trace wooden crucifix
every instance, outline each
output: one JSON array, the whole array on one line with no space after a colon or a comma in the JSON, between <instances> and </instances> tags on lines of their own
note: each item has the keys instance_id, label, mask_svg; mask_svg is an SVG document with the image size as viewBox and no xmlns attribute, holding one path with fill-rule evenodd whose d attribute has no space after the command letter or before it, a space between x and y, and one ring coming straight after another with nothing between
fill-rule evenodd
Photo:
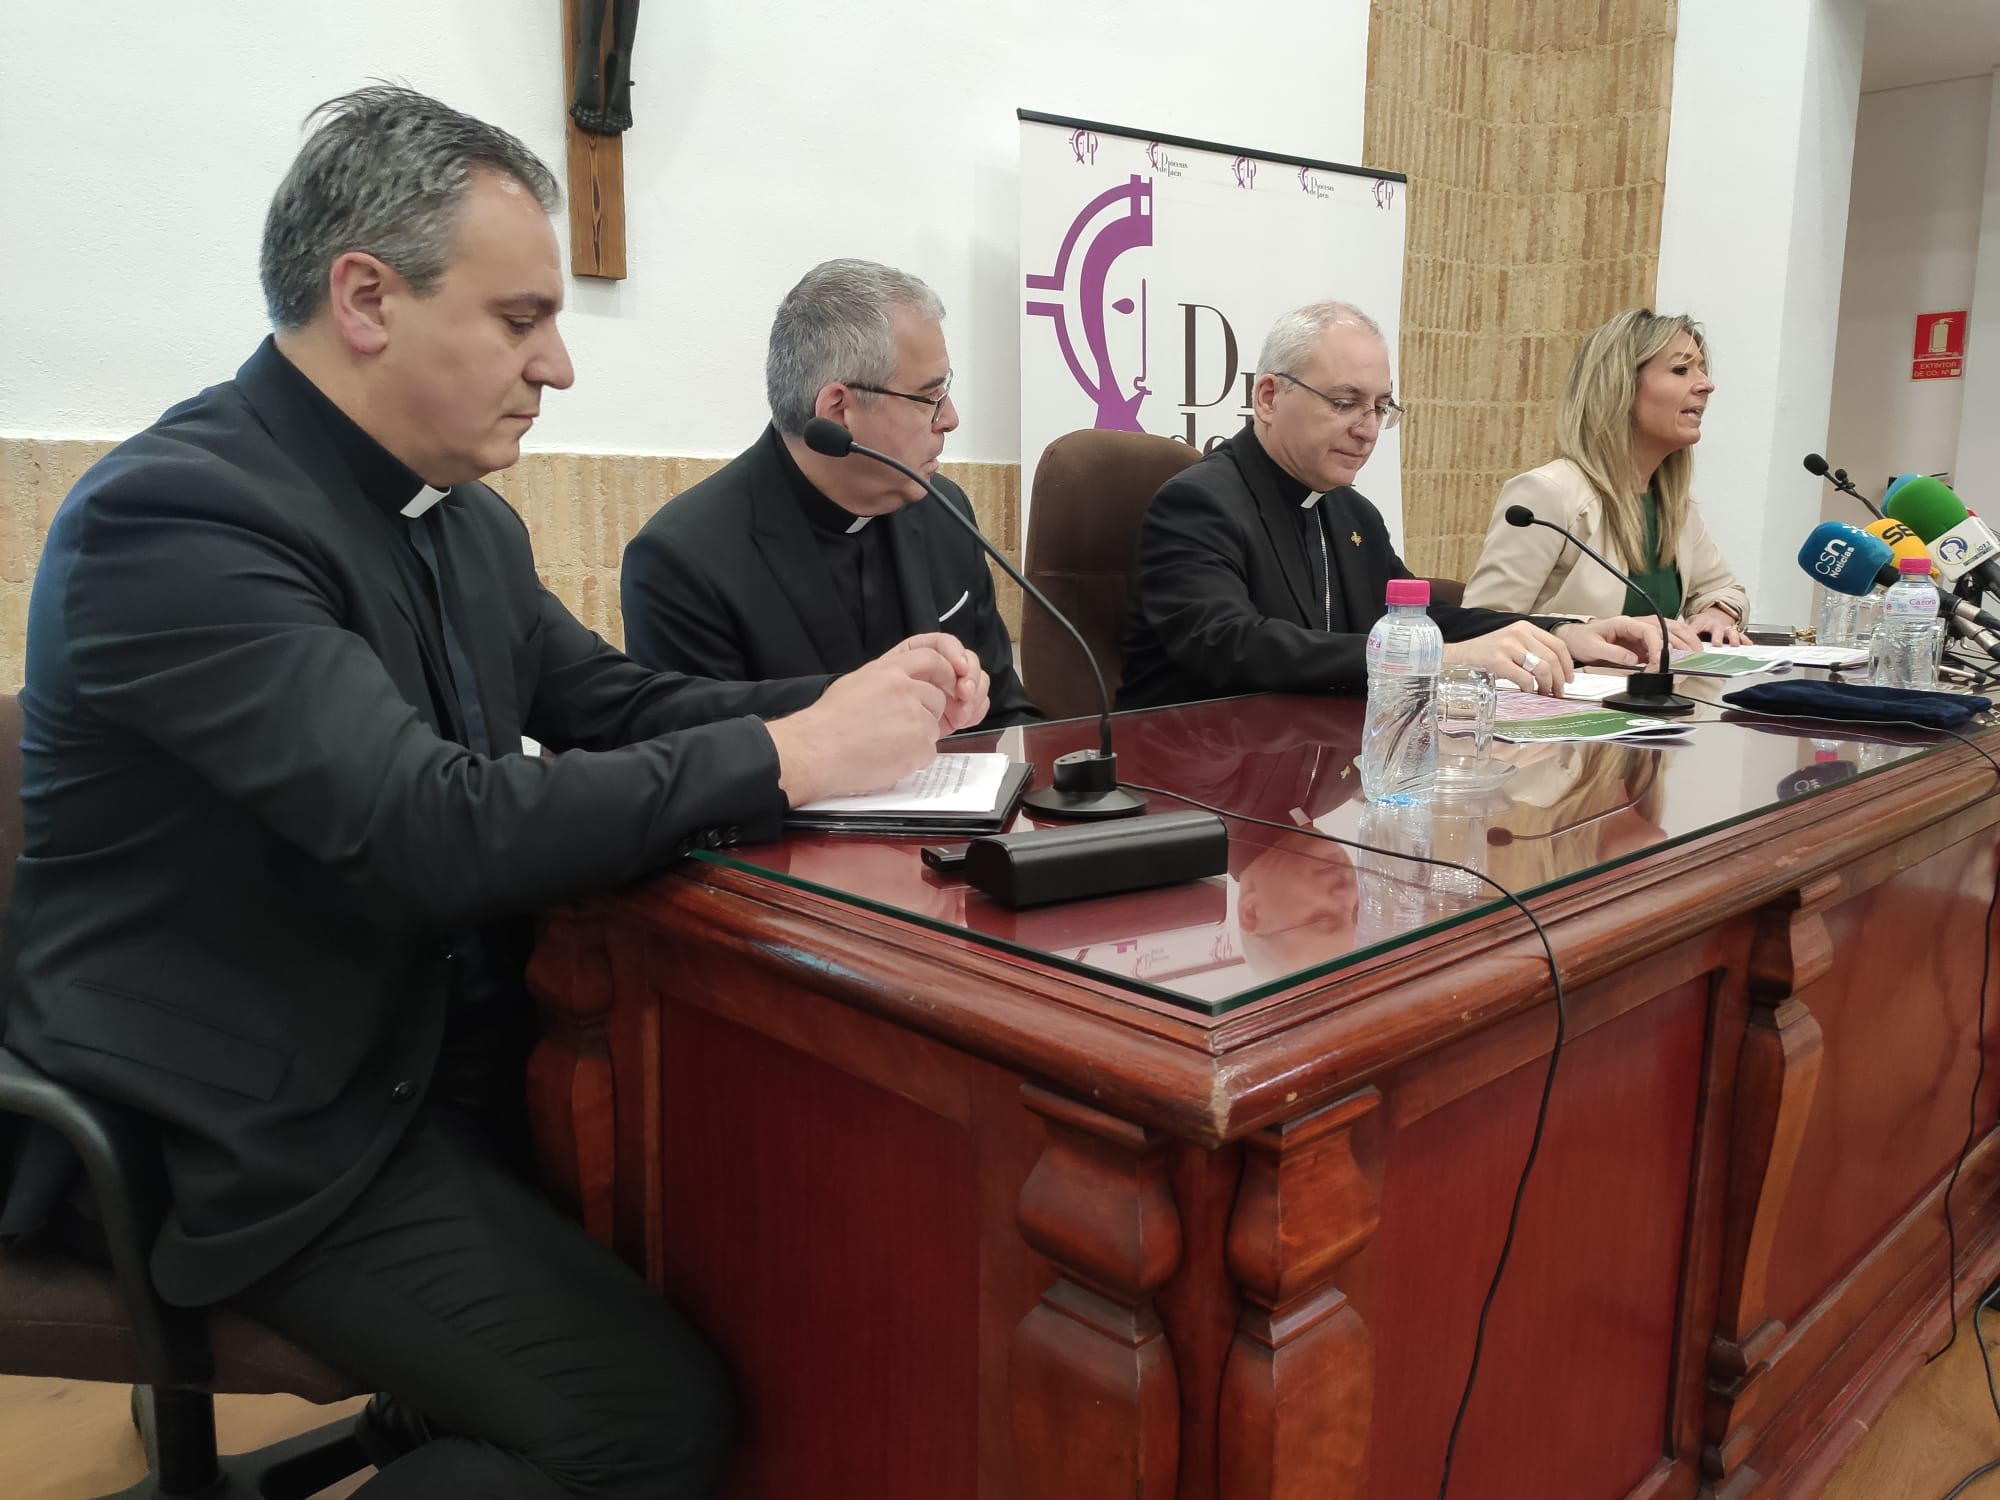
<instances>
[{"instance_id":1,"label":"wooden crucifix","mask_svg":"<svg viewBox=\"0 0 2000 1500\"><path fill-rule=\"evenodd\" d=\"M562 0L564 84L567 107L567 185L571 238L571 269L575 275L621 280L627 276L622 131L631 124L632 49L640 0Z\"/></svg>"}]
</instances>

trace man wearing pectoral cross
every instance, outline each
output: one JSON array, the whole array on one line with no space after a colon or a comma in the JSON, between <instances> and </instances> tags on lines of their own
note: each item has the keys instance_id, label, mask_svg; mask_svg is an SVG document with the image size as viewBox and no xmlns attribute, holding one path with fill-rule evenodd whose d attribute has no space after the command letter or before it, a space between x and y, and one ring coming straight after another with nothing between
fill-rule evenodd
<instances>
[{"instance_id":1,"label":"man wearing pectoral cross","mask_svg":"<svg viewBox=\"0 0 2000 1500\"><path fill-rule=\"evenodd\" d=\"M1379 511L1352 487L1382 431L1399 421L1386 344L1375 322L1351 305L1328 301L1300 308L1278 319L1260 353L1250 419L1239 433L1166 482L1149 506L1139 540L1118 707L1141 708L1253 692L1358 692L1364 690L1366 634L1383 614L1388 580L1414 577L1396 553ZM1445 661L1480 665L1522 690L1557 692L1577 661L1637 665L1656 629L1651 622L1618 617L1580 623L1433 604L1430 611L1447 641Z\"/></svg>"}]
</instances>

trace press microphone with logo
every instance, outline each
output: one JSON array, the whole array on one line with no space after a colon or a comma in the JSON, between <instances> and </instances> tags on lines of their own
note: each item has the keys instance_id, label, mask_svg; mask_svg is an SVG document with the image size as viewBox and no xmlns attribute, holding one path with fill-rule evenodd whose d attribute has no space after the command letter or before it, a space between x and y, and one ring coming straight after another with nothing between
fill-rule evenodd
<instances>
[{"instance_id":1,"label":"press microphone with logo","mask_svg":"<svg viewBox=\"0 0 2000 1500\"><path fill-rule=\"evenodd\" d=\"M1802 461L1805 469L1817 477L1825 478L1838 490L1849 495L1858 501L1878 519L1882 518L1883 510L1865 496L1853 485L1844 469L1830 469L1828 462L1822 455L1815 452L1807 454Z\"/></svg>"},{"instance_id":2,"label":"press microphone with logo","mask_svg":"<svg viewBox=\"0 0 2000 1500\"><path fill-rule=\"evenodd\" d=\"M1628 575L1563 527L1536 517L1529 507L1517 504L1507 507L1503 518L1514 527L1542 526L1557 532L1624 583L1652 607L1660 633L1660 670L1631 673L1626 690L1602 699L1604 706L1613 710L1655 715L1677 715L1693 712L1696 702L1674 692L1674 676L1669 666L1670 646L1664 615L1653 596Z\"/></svg>"},{"instance_id":3,"label":"press microphone with logo","mask_svg":"<svg viewBox=\"0 0 2000 1500\"><path fill-rule=\"evenodd\" d=\"M1981 519L1970 514L1955 492L1938 480L1919 473L1897 482L1887 504L1888 516L1905 524L1924 542L1948 586L1955 588L1968 578L1983 592L2000 592L2000 540Z\"/></svg>"},{"instance_id":4,"label":"press microphone with logo","mask_svg":"<svg viewBox=\"0 0 2000 1500\"><path fill-rule=\"evenodd\" d=\"M1862 530L1889 545L1892 550L1892 562L1899 563L1905 557L1919 558L1931 564L1934 582L1940 576L1926 546L1907 525L1896 519L1886 517L1869 523Z\"/></svg>"},{"instance_id":5,"label":"press microphone with logo","mask_svg":"<svg viewBox=\"0 0 2000 1500\"><path fill-rule=\"evenodd\" d=\"M1853 596L1865 596L1879 586L1893 585L1901 575L1898 564L1899 549L1871 526L1867 531L1839 521L1826 521L1814 528L1798 552L1798 564L1816 581L1833 591ZM1940 614L1946 618L1953 633L1972 642L1989 655L2000 660L2000 619L1955 596L1940 592ZM1895 526L1894 520L1877 525Z\"/></svg>"}]
</instances>

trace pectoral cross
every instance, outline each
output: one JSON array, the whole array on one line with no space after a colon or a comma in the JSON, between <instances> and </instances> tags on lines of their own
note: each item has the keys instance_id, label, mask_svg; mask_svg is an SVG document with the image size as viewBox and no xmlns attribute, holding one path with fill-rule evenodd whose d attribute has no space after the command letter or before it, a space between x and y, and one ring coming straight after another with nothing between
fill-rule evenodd
<instances>
[{"instance_id":1,"label":"pectoral cross","mask_svg":"<svg viewBox=\"0 0 2000 1500\"><path fill-rule=\"evenodd\" d=\"M1350 540L1352 544L1358 548L1363 543L1358 531L1350 533Z\"/></svg>"}]
</instances>

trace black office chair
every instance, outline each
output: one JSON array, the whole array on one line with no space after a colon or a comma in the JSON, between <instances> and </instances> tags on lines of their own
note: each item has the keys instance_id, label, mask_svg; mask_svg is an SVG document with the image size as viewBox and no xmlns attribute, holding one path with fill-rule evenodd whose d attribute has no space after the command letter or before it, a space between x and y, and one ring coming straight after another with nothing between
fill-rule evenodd
<instances>
[{"instance_id":1,"label":"black office chair","mask_svg":"<svg viewBox=\"0 0 2000 1500\"><path fill-rule=\"evenodd\" d=\"M289 1393L320 1404L360 1394L351 1383L271 1330L230 1309L178 1310L159 1299L147 1270L149 1252L168 1204L157 1134L145 1122L119 1108L72 1091L0 1047L0 1148L36 1124L65 1141L81 1160L110 1260L109 1270L36 1242L32 1235L0 1244L0 1374L133 1385L133 1416L142 1436L151 1472L145 1481L106 1500L158 1500L198 1496L210 1500L301 1500L367 1466L350 1418L243 1455L218 1456L212 1395ZM5 908L21 843L19 702L13 695L0 696L0 908Z\"/></svg>"}]
</instances>

